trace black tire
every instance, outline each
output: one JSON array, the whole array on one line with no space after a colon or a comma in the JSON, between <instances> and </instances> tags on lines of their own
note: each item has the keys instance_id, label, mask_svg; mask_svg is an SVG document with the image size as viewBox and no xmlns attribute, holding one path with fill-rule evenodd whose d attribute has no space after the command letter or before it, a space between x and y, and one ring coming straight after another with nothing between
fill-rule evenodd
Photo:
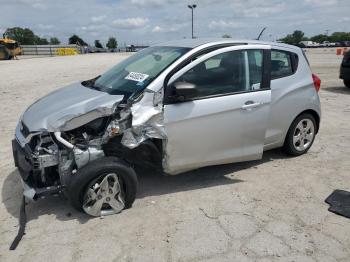
<instances>
[{"instance_id":1,"label":"black tire","mask_svg":"<svg viewBox=\"0 0 350 262\"><path fill-rule=\"evenodd\" d=\"M346 80L343 80L345 86L349 88L350 88L350 79Z\"/></svg>"},{"instance_id":2,"label":"black tire","mask_svg":"<svg viewBox=\"0 0 350 262\"><path fill-rule=\"evenodd\" d=\"M0 51L3 55L3 60L9 60L10 55L9 54L5 48L1 47L0 46Z\"/></svg>"},{"instance_id":3,"label":"black tire","mask_svg":"<svg viewBox=\"0 0 350 262\"><path fill-rule=\"evenodd\" d=\"M294 156L299 156L305 154L311 147L313 143L316 136L317 125L315 119L311 114L305 113L300 115L292 122L292 123L289 129L284 143L283 150L288 154ZM301 151L296 149L296 148L293 142L293 138L295 130L297 126L303 119L308 119L312 121L314 128L314 135L312 140L310 144L306 149Z\"/></svg>"},{"instance_id":4,"label":"black tire","mask_svg":"<svg viewBox=\"0 0 350 262\"><path fill-rule=\"evenodd\" d=\"M119 177L124 193L125 208L130 208L135 200L137 191L138 183L137 176L135 172L132 167L124 161L115 157L105 157L91 162L79 170L74 174L72 179L67 187L67 194L70 200L72 205L78 210L84 212L82 207L83 203L83 197L86 190L91 181L104 174L115 172Z\"/></svg>"}]
</instances>

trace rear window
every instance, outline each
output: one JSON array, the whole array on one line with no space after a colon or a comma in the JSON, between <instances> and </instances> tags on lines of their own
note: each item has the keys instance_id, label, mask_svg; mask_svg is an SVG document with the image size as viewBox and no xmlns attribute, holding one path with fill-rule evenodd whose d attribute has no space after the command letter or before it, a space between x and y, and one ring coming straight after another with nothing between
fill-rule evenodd
<instances>
[{"instance_id":1,"label":"rear window","mask_svg":"<svg viewBox=\"0 0 350 262\"><path fill-rule=\"evenodd\" d=\"M290 52L278 50L272 50L271 53L271 79L276 79L286 77L292 75L296 72L298 65L298 55Z\"/></svg>"}]
</instances>

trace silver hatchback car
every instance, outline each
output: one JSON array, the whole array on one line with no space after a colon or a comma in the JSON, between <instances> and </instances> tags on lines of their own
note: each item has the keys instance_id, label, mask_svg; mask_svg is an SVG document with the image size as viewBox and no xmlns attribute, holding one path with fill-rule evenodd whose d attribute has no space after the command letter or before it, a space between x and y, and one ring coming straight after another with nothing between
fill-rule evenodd
<instances>
[{"instance_id":1,"label":"silver hatchback car","mask_svg":"<svg viewBox=\"0 0 350 262\"><path fill-rule=\"evenodd\" d=\"M312 145L319 128L321 115L319 95L320 79L312 73L306 57L300 48L283 44L254 41L210 40L197 39L177 41L151 47L143 50L123 61L104 74L93 79L74 84L58 90L37 101L24 112L18 124L13 142L14 159L23 181L25 197L33 200L54 194L65 193L75 207L93 216L114 214L132 206L137 192L137 177L133 167L151 168L156 172L173 175L206 166L260 159L266 150L283 147L287 153L297 156L306 153Z\"/></svg>"}]
</instances>

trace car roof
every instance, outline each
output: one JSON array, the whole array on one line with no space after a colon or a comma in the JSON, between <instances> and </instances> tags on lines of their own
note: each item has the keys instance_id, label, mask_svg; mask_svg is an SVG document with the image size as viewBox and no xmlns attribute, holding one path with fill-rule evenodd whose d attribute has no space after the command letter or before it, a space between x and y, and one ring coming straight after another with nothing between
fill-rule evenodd
<instances>
[{"instance_id":1,"label":"car roof","mask_svg":"<svg viewBox=\"0 0 350 262\"><path fill-rule=\"evenodd\" d=\"M301 48L294 46L276 42L268 42L257 40L236 40L232 39L212 38L199 38L197 39L187 39L177 40L161 43L156 44L155 46L172 46L190 48L195 48L204 45L208 44L212 45L225 44L240 44L245 45L243 44L254 45L269 45L275 47L280 47L298 50Z\"/></svg>"}]
</instances>

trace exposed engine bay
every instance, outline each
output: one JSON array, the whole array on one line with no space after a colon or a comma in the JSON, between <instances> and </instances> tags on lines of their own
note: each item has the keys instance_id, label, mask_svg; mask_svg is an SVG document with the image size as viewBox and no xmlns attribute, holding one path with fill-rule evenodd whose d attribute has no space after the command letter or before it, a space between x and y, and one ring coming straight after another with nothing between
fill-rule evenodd
<instances>
[{"instance_id":1,"label":"exposed engine bay","mask_svg":"<svg viewBox=\"0 0 350 262\"><path fill-rule=\"evenodd\" d=\"M78 170L97 159L110 156L117 157L126 161L134 166L150 167L154 170L162 170L163 144L165 137L162 120L162 108L160 104L154 105L154 98L156 93L145 91L138 100L142 99L147 103L140 107L139 102L135 108L131 102L122 102L115 106L111 115L107 116L103 115L81 126L65 131L56 130L51 132L45 130L32 133L26 132L27 127L21 121L16 130L16 138L13 142L15 164L19 168L24 184L24 197L33 200L54 194L62 193ZM79 125L79 118L86 122L86 115L99 116L98 112L104 112L100 108L80 116L76 116L69 121L74 121L74 125ZM68 120L63 126L73 126Z\"/></svg>"}]
</instances>

